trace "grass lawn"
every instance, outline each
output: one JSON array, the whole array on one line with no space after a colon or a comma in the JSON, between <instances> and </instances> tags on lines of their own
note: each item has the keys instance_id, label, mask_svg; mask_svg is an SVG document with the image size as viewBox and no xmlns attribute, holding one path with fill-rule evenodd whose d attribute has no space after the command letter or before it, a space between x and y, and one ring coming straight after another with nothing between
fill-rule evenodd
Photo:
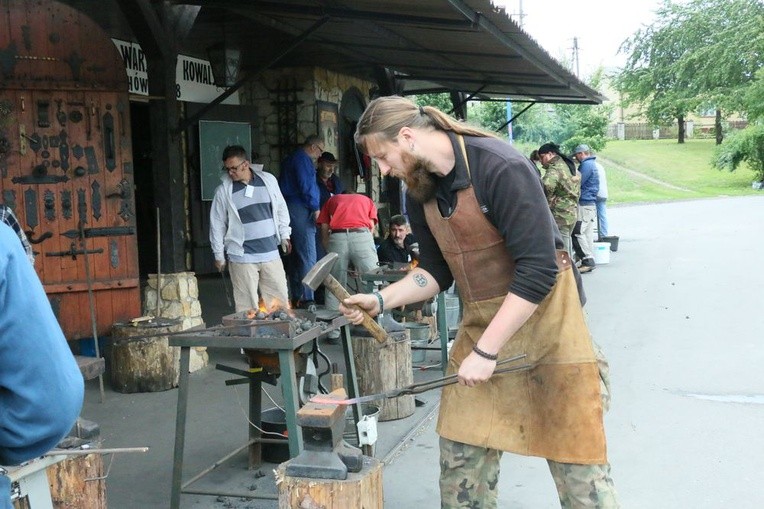
<instances>
[{"instance_id":1,"label":"grass lawn","mask_svg":"<svg viewBox=\"0 0 764 509\"><path fill-rule=\"evenodd\" d=\"M643 174L681 189L672 188L639 177L614 165L609 165L604 161L608 176L609 203L623 203L648 202L720 196L763 194L751 188L754 173L745 166L734 172L721 171L710 166L715 145L713 140L701 140L691 139L680 145L674 140L645 140L609 141L605 149L598 155L625 168Z\"/></svg>"}]
</instances>

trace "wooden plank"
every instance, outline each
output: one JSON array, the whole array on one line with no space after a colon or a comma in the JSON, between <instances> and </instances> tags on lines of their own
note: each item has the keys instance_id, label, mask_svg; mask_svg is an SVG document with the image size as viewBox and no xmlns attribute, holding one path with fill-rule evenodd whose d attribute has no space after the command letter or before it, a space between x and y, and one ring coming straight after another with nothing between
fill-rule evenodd
<instances>
[{"instance_id":1,"label":"wooden plank","mask_svg":"<svg viewBox=\"0 0 764 509\"><path fill-rule=\"evenodd\" d=\"M75 359L82 374L85 380L90 380L99 376L105 372L105 359L102 357L94 357L75 355Z\"/></svg>"},{"instance_id":2,"label":"wooden plank","mask_svg":"<svg viewBox=\"0 0 764 509\"><path fill-rule=\"evenodd\" d=\"M139 278L127 278L125 279L109 280L93 281L93 287L94 291L100 291L114 289L124 289L137 288L139 285ZM87 283L83 281L81 282L72 282L57 284L45 284L45 290L48 295L60 293L83 292L87 292Z\"/></svg>"}]
</instances>

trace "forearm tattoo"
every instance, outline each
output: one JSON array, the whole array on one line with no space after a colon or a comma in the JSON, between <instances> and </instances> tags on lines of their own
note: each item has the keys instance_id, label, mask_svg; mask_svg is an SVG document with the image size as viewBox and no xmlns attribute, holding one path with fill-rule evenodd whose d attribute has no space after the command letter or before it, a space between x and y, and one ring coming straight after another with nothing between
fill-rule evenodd
<instances>
[{"instance_id":1,"label":"forearm tattoo","mask_svg":"<svg viewBox=\"0 0 764 509\"><path fill-rule=\"evenodd\" d=\"M413 275L413 279L416 285L420 287L425 287L427 284L427 278L423 275L419 273Z\"/></svg>"}]
</instances>

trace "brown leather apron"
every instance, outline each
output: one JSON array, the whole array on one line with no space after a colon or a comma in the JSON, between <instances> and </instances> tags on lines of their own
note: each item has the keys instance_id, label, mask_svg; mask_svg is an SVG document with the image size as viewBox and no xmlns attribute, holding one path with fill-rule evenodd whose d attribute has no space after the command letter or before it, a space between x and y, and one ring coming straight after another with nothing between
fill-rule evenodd
<instances>
[{"instance_id":1,"label":"brown leather apron","mask_svg":"<svg viewBox=\"0 0 764 509\"><path fill-rule=\"evenodd\" d=\"M534 367L530 371L498 375L475 387L453 385L443 389L437 432L443 437L454 441L526 455L537 456L564 463L605 464L607 460L600 391L600 378L589 332L585 322L569 257L565 251L557 251L559 271L555 285L526 323L506 342L499 354L500 360L523 352ZM450 217L442 218L434 198L424 205L426 220L456 280L464 308L464 317L451 350L448 372L455 373L505 300L514 272L514 263L501 235L482 213L473 188L458 191L456 208ZM460 137L465 161L467 157Z\"/></svg>"}]
</instances>

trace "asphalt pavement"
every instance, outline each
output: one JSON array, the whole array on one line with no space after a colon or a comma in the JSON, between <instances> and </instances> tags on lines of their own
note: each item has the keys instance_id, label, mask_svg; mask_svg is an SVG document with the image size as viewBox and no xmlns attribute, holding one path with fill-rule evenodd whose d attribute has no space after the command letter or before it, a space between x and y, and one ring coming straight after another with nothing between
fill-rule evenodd
<instances>
[{"instance_id":1,"label":"asphalt pavement","mask_svg":"<svg viewBox=\"0 0 764 509\"><path fill-rule=\"evenodd\" d=\"M583 276L588 298L587 310L592 331L611 363L612 407L606 418L610 463L623 508L649 509L751 509L764 507L764 493L759 484L764 468L764 406L763 290L764 286L764 195L609 208L610 234L620 236L619 247L608 263ZM151 453L117 456L107 481L109 508L116 509L168 507L176 392L123 395L107 390L106 404L99 403L97 381L90 381L83 416L100 423L105 447L152 446ZM429 393L411 418L381 423L377 457L385 459L384 480L385 508L439 508L437 436L434 431L438 400L436 392ZM247 431L243 421L246 390L223 387L226 375L209 367L192 375L192 401L189 408L189 436L203 437L187 442L188 471L195 473L244 439ZM560 507L545 460L506 454L502 460L498 507L540 509ZM211 483L235 482L241 487L276 492L269 464L256 476L234 461L232 468L212 478ZM275 502L184 495L182 507L229 508L277 507ZM241 362L237 356L213 351L215 361ZM209 326L222 310L205 311ZM427 362L436 362L438 352L429 352ZM433 371L415 373L415 377L431 376Z\"/></svg>"}]
</instances>

